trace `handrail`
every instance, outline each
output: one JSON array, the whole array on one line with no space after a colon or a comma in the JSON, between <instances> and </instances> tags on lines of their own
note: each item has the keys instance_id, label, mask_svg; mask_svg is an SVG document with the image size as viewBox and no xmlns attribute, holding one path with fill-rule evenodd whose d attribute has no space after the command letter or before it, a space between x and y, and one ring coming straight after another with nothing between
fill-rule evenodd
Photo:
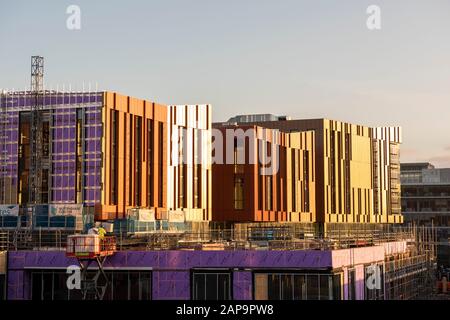
<instances>
[{"instance_id":1,"label":"handrail","mask_svg":"<svg viewBox=\"0 0 450 320\"><path fill-rule=\"evenodd\" d=\"M206 250L214 244L216 249L221 248L225 250L313 250L326 250L373 246L392 241L415 241L419 233L413 229L399 229L388 232L372 230L336 230L328 232L325 236L315 233L291 230L285 230L276 236L270 233L264 238L260 233L259 237L249 237L248 231L244 229L239 231L235 229L213 229L207 232L192 232L168 231L160 232L156 231L139 234L130 234L126 232L114 233L117 241L116 250L120 251L125 250ZM18 229L13 231L9 230L0 232L0 250L40 250L66 250L67 236L74 235L74 231L62 230L24 230ZM424 244L430 246L435 244L433 237L424 240Z\"/></svg>"}]
</instances>

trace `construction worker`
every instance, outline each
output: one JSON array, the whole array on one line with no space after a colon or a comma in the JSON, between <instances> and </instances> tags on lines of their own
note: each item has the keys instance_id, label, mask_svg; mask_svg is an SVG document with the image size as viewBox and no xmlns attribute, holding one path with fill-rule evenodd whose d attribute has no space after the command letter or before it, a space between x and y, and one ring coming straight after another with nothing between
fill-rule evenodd
<instances>
[{"instance_id":1,"label":"construction worker","mask_svg":"<svg viewBox=\"0 0 450 320\"><path fill-rule=\"evenodd\" d=\"M103 240L105 236L106 232L107 233L105 229L101 226L98 229L98 234L100 239Z\"/></svg>"}]
</instances>

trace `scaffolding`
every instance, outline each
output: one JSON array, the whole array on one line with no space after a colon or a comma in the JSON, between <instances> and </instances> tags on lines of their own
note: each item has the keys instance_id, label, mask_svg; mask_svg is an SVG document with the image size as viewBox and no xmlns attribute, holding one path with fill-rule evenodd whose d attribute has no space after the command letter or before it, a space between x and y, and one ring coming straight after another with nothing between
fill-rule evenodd
<instances>
[{"instance_id":1,"label":"scaffolding","mask_svg":"<svg viewBox=\"0 0 450 320\"><path fill-rule=\"evenodd\" d=\"M6 109L6 102L4 102L6 99L6 93L2 90L0 93L0 204L5 203L6 199L5 191L5 186L7 171L6 165L8 156L8 151L6 143L7 141L7 137L6 128L9 121L7 116Z\"/></svg>"},{"instance_id":2,"label":"scaffolding","mask_svg":"<svg viewBox=\"0 0 450 320\"><path fill-rule=\"evenodd\" d=\"M13 102L12 97L7 90L2 90L0 93L0 204L10 204L15 203L15 190L13 186L17 184L17 172L12 167L16 160L16 156L10 152L15 146L17 142L11 141L11 138L14 134L14 129L11 128L12 125L18 124L17 118L10 112L9 107Z\"/></svg>"},{"instance_id":3,"label":"scaffolding","mask_svg":"<svg viewBox=\"0 0 450 320\"><path fill-rule=\"evenodd\" d=\"M423 227L411 227L412 237L409 243L409 250L405 253L385 257L385 271L386 295L387 299L392 300L430 299L436 291L435 283L436 279L435 273L436 269L436 229Z\"/></svg>"},{"instance_id":4,"label":"scaffolding","mask_svg":"<svg viewBox=\"0 0 450 320\"><path fill-rule=\"evenodd\" d=\"M44 101L44 89L43 85L44 69L44 58L40 56L31 56L31 94L32 98L31 103L31 113L30 130L30 160L31 160L28 179L29 192L28 193L28 200L31 205L41 203L42 181L42 149L43 139L41 118Z\"/></svg>"},{"instance_id":5,"label":"scaffolding","mask_svg":"<svg viewBox=\"0 0 450 320\"><path fill-rule=\"evenodd\" d=\"M83 91L66 91L64 85L62 91L45 90L43 83L44 65L43 57L33 56L31 60L31 91L0 91L0 205L11 205L20 206L19 216L0 216L0 229L34 229L37 207L43 204L59 205L76 204L85 204L81 217L77 216L74 228L80 231L93 219L94 204L100 201L101 194L103 114L103 93L96 90ZM61 223L51 223L48 216L49 226Z\"/></svg>"}]
</instances>

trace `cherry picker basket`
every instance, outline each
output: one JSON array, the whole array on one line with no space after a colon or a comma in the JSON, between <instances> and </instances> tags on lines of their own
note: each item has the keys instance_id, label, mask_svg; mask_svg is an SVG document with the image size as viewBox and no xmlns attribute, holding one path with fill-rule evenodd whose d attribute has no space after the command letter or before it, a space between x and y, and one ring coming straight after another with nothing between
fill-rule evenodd
<instances>
[{"instance_id":1,"label":"cherry picker basket","mask_svg":"<svg viewBox=\"0 0 450 320\"><path fill-rule=\"evenodd\" d=\"M88 234L86 235L71 235L67 237L66 256L75 258L88 259L92 259L97 257L101 257L113 255L116 250L116 238L113 236L106 236L102 237L98 235L94 234Z\"/></svg>"}]
</instances>

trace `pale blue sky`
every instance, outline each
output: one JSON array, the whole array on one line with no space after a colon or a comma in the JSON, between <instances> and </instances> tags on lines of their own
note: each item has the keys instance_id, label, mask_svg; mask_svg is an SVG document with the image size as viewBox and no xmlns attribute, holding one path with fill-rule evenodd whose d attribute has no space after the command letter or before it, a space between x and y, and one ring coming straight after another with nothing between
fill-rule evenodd
<instances>
[{"instance_id":1,"label":"pale blue sky","mask_svg":"<svg viewBox=\"0 0 450 320\"><path fill-rule=\"evenodd\" d=\"M384 1L376 0L244 1L183 0L177 1L99 1L10 1L0 0L0 88L23 88L29 85L30 55L37 54L45 56L45 81L48 86L65 83L80 88L83 82L97 82L101 90L113 90L163 103L174 104L212 103L214 110L213 121L223 121L236 114L251 113L270 113L291 115L295 118L312 118L323 117L373 126L401 125L403 129L402 161L430 161L440 166L450 166L450 0L408 0ZM366 26L366 9L371 3L381 6L382 30L370 32ZM78 32L66 29L66 7L75 3L81 7L82 28Z\"/></svg>"}]
</instances>

